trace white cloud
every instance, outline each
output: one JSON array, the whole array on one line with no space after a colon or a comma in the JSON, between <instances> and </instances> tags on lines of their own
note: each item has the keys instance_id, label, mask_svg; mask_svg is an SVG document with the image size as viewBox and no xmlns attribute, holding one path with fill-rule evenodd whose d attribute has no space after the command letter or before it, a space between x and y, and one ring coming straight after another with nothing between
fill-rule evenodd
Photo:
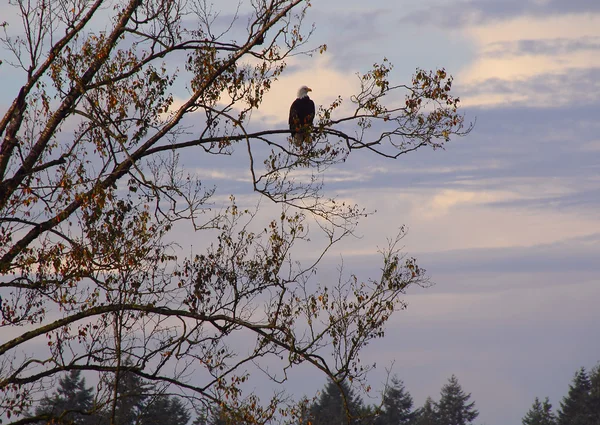
<instances>
[{"instance_id":1,"label":"white cloud","mask_svg":"<svg viewBox=\"0 0 600 425\"><path fill-rule=\"evenodd\" d=\"M579 149L582 151L589 152L600 152L600 140L593 140L595 141L590 141L581 145Z\"/></svg>"},{"instance_id":2,"label":"white cloud","mask_svg":"<svg viewBox=\"0 0 600 425\"><path fill-rule=\"evenodd\" d=\"M598 218L581 211L545 209L529 205L529 201L554 196L567 195L578 189L556 181L547 181L543 179L515 180L507 179L502 190L483 190L472 187L466 190L457 190L423 188L398 191L392 188L379 188L357 189L347 192L359 205L375 207L378 211L374 216L363 220L358 229L358 234L364 237L358 241L348 240L343 246L344 255L375 254L387 236L392 238L399 227L406 224L410 231L404 242L408 252L427 252L459 249L528 246L551 243L570 238L587 236L598 227ZM498 201L506 204L499 208ZM382 233L382 224L386 230ZM345 192L339 192L344 197Z\"/></svg>"},{"instance_id":3,"label":"white cloud","mask_svg":"<svg viewBox=\"0 0 600 425\"><path fill-rule=\"evenodd\" d=\"M543 74L556 74L575 69L582 69L594 67L600 67L600 57L584 51L580 51L567 54L553 56L545 55L518 55L499 58L480 57L465 70L460 73L458 77L463 84L476 84L487 79L496 78L504 80L524 79L534 77Z\"/></svg>"},{"instance_id":4,"label":"white cloud","mask_svg":"<svg viewBox=\"0 0 600 425\"><path fill-rule=\"evenodd\" d=\"M311 97L317 105L327 106L340 95L346 101L356 91L359 81L356 75L350 72L344 73L339 71L334 68L326 54L304 59L293 58L287 61L290 68L286 73L275 82L270 90L265 96L259 110L253 112L253 119L263 120L270 124L280 123L288 121L289 108L295 97L299 87L306 85L312 89ZM292 67L298 67L296 71L292 73Z\"/></svg>"},{"instance_id":5,"label":"white cloud","mask_svg":"<svg viewBox=\"0 0 600 425\"><path fill-rule=\"evenodd\" d=\"M481 46L500 41L517 41L523 39L530 39L534 40L543 39L561 38L574 39L589 36L597 36L600 32L600 14L573 14L560 16L537 17L525 16L506 21L500 21L479 26L473 26L466 29L466 34L470 36L475 42Z\"/></svg>"},{"instance_id":6,"label":"white cloud","mask_svg":"<svg viewBox=\"0 0 600 425\"><path fill-rule=\"evenodd\" d=\"M472 41L477 53L476 59L457 75L457 82L466 86L476 86L487 80L494 79L507 81L512 83L534 81L538 75L558 75L600 66L600 57L585 50L559 52L548 54L515 54L496 57L484 54L489 51L491 45L504 42L517 42L521 40L543 40L554 39L577 40L582 38L597 37L600 33L600 14L580 14L578 15L555 16L534 18L530 17L521 17L510 20L469 27L464 30L465 35ZM573 100L566 92L565 96L533 90L522 91L512 90L507 92L491 92L462 97L463 104L469 106L485 106L499 104L534 104L538 106L557 106Z\"/></svg>"}]
</instances>

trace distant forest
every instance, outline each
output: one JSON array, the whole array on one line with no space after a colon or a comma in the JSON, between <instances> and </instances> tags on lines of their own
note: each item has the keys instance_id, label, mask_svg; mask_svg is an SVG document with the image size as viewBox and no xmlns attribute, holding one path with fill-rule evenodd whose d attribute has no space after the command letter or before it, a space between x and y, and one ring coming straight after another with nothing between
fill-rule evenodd
<instances>
[{"instance_id":1,"label":"distant forest","mask_svg":"<svg viewBox=\"0 0 600 425\"><path fill-rule=\"evenodd\" d=\"M117 387L118 403L106 407L98 402L102 398L86 385L84 377L75 369L61 378L54 393L45 396L29 417L30 423L41 424L49 423L67 425L109 425L113 416L115 425L253 425L245 422L243 413L224 410L218 406L192 416L182 397L158 391L153 384L130 372L124 372ZM317 397L311 402L305 399L305 411L301 416L302 425L459 425L474 424L479 414L471 395L463 390L454 374L441 389L438 402L429 396L421 407L416 407L402 380L394 376L384 390L381 404L377 406L365 404L348 383L328 381ZM536 396L531 407L522 419L522 425L600 425L600 364L589 372L583 367L576 371L567 393L560 401L560 405L555 411L547 396L542 400Z\"/></svg>"}]
</instances>

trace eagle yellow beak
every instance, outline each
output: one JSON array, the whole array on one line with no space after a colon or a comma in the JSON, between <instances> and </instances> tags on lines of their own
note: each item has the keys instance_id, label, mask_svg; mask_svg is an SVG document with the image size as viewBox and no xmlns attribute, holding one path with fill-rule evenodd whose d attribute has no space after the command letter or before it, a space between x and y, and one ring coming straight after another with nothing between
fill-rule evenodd
<instances>
[{"instance_id":1,"label":"eagle yellow beak","mask_svg":"<svg viewBox=\"0 0 600 425\"><path fill-rule=\"evenodd\" d=\"M308 93L309 92L313 90L311 88L307 88Z\"/></svg>"}]
</instances>

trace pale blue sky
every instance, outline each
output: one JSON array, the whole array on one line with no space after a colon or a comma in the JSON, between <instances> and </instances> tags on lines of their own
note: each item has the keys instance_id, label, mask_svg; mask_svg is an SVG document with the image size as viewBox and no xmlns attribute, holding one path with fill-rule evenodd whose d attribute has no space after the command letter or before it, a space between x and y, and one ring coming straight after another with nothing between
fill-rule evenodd
<instances>
[{"instance_id":1,"label":"pale blue sky","mask_svg":"<svg viewBox=\"0 0 600 425\"><path fill-rule=\"evenodd\" d=\"M341 256L363 276L378 272L375 252L403 223L411 229L405 241L406 251L418 258L437 285L407 294L408 310L395 315L384 340L375 343L364 353L364 363L379 363L371 382L376 388L390 363L420 406L428 395L435 399L449 375L456 374L464 389L472 394L480 413L477 424L517 425L535 398L548 396L556 408L578 367L593 367L600 359L600 341L597 325L600 321L600 123L600 3L596 0L473 0L469 1L315 0L307 18L317 24L312 45L329 44L326 55L290 61L289 72L275 85L262 110L252 116L253 126L285 127L287 108L300 84L313 87L312 99L325 105L338 94L349 95L357 71L364 71L385 56L395 64L392 78L405 83L416 67L430 68L443 66L455 76L455 90L464 102L467 119L478 121L470 136L452 141L445 151L422 151L390 162L366 153L330 170L327 192L379 211L360 225L361 240L350 240L325 260L325 273ZM219 159L185 158L222 193L249 194L244 165L235 158ZM0 67L0 112L12 100L14 75L5 64ZM323 383L317 374L299 372L291 375L295 391L316 392Z\"/></svg>"},{"instance_id":2,"label":"pale blue sky","mask_svg":"<svg viewBox=\"0 0 600 425\"><path fill-rule=\"evenodd\" d=\"M444 152L423 151L392 163L366 154L332 170L337 178L327 189L379 211L358 229L364 238L345 245L345 262L364 271L376 269L376 256L369 256L400 223L410 227L405 249L418 257L437 285L408 295L409 309L397 315L384 340L372 346L365 361L378 361L374 386L390 361L420 406L429 395L436 399L448 376L455 373L466 391L471 392L481 413L476 423L492 425L519 424L535 398L548 396L556 408L566 392L574 371L581 366L592 367L600 360L600 343L597 326L600 321L600 173L600 54L600 7L597 1L476 1L402 2L381 0L368 2L316 1L309 15L317 22L314 43L328 43L327 63L316 67L312 82L299 65L301 78L290 82L320 85L321 73L328 82L334 74L340 83L385 55L395 64L394 77L404 80L416 66L427 68L444 66L455 76L456 92L464 101L467 117L478 121L470 136L453 141ZM312 97L317 101L331 94L316 89Z\"/></svg>"}]
</instances>

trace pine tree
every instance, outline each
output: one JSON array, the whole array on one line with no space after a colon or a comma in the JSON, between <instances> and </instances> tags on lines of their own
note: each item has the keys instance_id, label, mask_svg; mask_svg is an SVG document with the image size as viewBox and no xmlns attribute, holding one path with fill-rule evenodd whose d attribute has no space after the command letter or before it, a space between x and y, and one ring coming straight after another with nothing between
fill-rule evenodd
<instances>
[{"instance_id":1,"label":"pine tree","mask_svg":"<svg viewBox=\"0 0 600 425\"><path fill-rule=\"evenodd\" d=\"M131 370L132 366L130 361L126 360L123 368L119 371L116 392L116 400L111 399L105 406L101 414L102 418L101 425L140 425L138 421L144 409L144 402L153 388L149 385L140 377ZM114 381L109 383L109 388L111 388L111 397L113 391ZM114 378L113 374L109 378Z\"/></svg>"},{"instance_id":2,"label":"pine tree","mask_svg":"<svg viewBox=\"0 0 600 425\"><path fill-rule=\"evenodd\" d=\"M590 397L592 386L586 370L582 367L575 375L569 389L568 395L564 397L561 403L561 408L558 415L558 425L598 425L592 419L591 397Z\"/></svg>"},{"instance_id":3,"label":"pine tree","mask_svg":"<svg viewBox=\"0 0 600 425\"><path fill-rule=\"evenodd\" d=\"M412 411L413 405L413 401L411 396L406 390L402 381L395 376L391 379L391 385L386 390L383 396L383 401L381 413L377 417L375 421L375 425L406 425L413 424L415 419L415 412Z\"/></svg>"},{"instance_id":4,"label":"pine tree","mask_svg":"<svg viewBox=\"0 0 600 425\"><path fill-rule=\"evenodd\" d=\"M201 412L192 423L192 425L256 425L256 422L249 422L242 412L238 411L233 411L218 404L215 404L205 407L204 411Z\"/></svg>"},{"instance_id":5,"label":"pine tree","mask_svg":"<svg viewBox=\"0 0 600 425\"><path fill-rule=\"evenodd\" d=\"M452 375L447 384L442 387L440 400L436 405L436 421L437 425L464 425L472 423L480 413L474 408L475 402L467 403L472 394L466 394L462 389L455 375Z\"/></svg>"},{"instance_id":6,"label":"pine tree","mask_svg":"<svg viewBox=\"0 0 600 425\"><path fill-rule=\"evenodd\" d=\"M35 411L35 415L43 417L45 422L52 422L61 424L78 425L89 425L96 422L90 415L93 409L93 396L92 389L85 386L85 380L81 375L81 371L74 370L59 379L58 388L52 397L44 397Z\"/></svg>"},{"instance_id":7,"label":"pine tree","mask_svg":"<svg viewBox=\"0 0 600 425\"><path fill-rule=\"evenodd\" d=\"M590 374L590 381L591 385L590 396L590 404L591 410L592 420L594 424L600 424L600 363L594 368L593 368Z\"/></svg>"},{"instance_id":8,"label":"pine tree","mask_svg":"<svg viewBox=\"0 0 600 425\"><path fill-rule=\"evenodd\" d=\"M312 424L319 425L337 425L356 424L360 423L359 417L362 416L365 410L361 398L355 395L349 384L343 381L338 385L330 379L325 386L318 400L310 408L309 420Z\"/></svg>"},{"instance_id":9,"label":"pine tree","mask_svg":"<svg viewBox=\"0 0 600 425\"><path fill-rule=\"evenodd\" d=\"M144 408L144 403L151 387L143 381L139 376L132 372L124 369L120 374L117 389L117 397L114 421L114 425L139 425L138 420ZM109 419L111 414L113 412L109 412Z\"/></svg>"},{"instance_id":10,"label":"pine tree","mask_svg":"<svg viewBox=\"0 0 600 425\"><path fill-rule=\"evenodd\" d=\"M112 411L112 405L108 406L103 413L102 425L112 424L117 425L187 425L190 419L190 414L179 398L161 393L153 384L149 383L130 370L125 369L120 372L117 390L117 401L116 401L114 422L111 421ZM200 418L195 421L204 420L203 425L208 425L206 417ZM126 366L132 366L127 361Z\"/></svg>"},{"instance_id":11,"label":"pine tree","mask_svg":"<svg viewBox=\"0 0 600 425\"><path fill-rule=\"evenodd\" d=\"M138 425L187 425L190 419L189 413L179 398L165 395L158 395L146 401L146 402L138 419Z\"/></svg>"},{"instance_id":12,"label":"pine tree","mask_svg":"<svg viewBox=\"0 0 600 425\"><path fill-rule=\"evenodd\" d=\"M209 423L209 416L208 411L206 408L201 411L198 414L193 421L191 425L208 425Z\"/></svg>"},{"instance_id":13,"label":"pine tree","mask_svg":"<svg viewBox=\"0 0 600 425\"><path fill-rule=\"evenodd\" d=\"M436 425L436 420L437 414L434 402L431 397L427 397L427 398L422 408L418 409L416 413L416 417L415 421L416 425Z\"/></svg>"},{"instance_id":14,"label":"pine tree","mask_svg":"<svg viewBox=\"0 0 600 425\"><path fill-rule=\"evenodd\" d=\"M534 402L531 408L527 413L523 419L522 422L523 425L556 425L557 419L553 412L551 411L552 407L547 396L543 403L536 397Z\"/></svg>"}]
</instances>

